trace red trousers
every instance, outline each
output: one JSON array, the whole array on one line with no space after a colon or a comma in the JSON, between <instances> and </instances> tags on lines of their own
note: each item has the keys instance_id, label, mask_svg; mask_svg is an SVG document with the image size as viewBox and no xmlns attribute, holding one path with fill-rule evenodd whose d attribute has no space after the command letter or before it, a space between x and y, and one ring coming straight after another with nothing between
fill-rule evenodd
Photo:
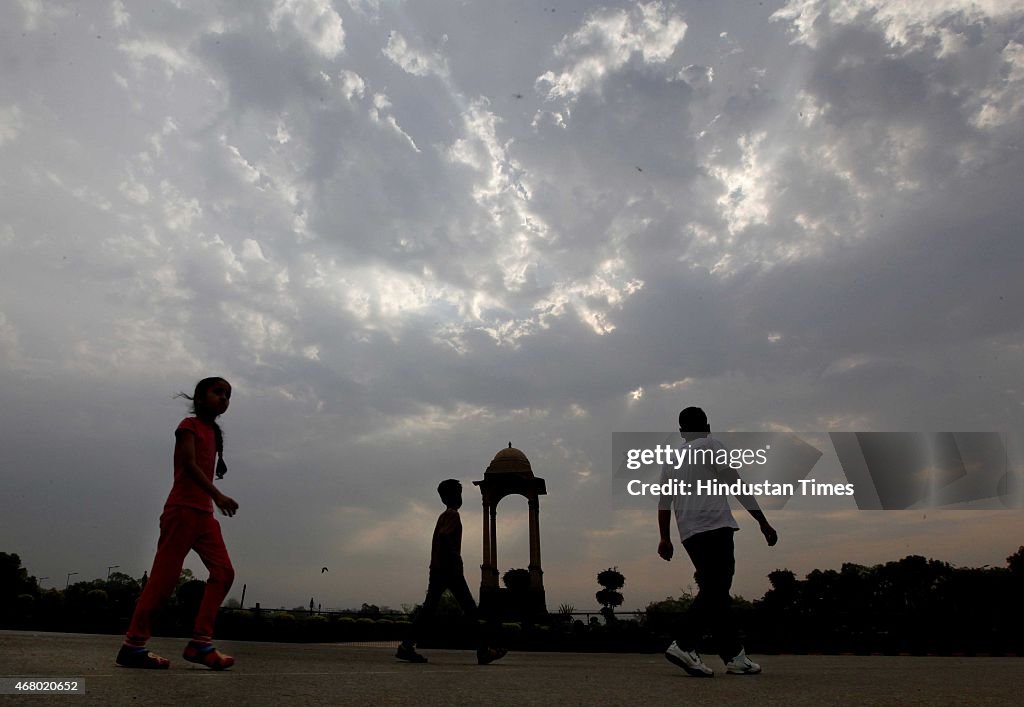
<instances>
[{"instance_id":1,"label":"red trousers","mask_svg":"<svg viewBox=\"0 0 1024 707\"><path fill-rule=\"evenodd\" d=\"M160 535L156 554L148 581L136 604L130 626L126 635L129 642L142 645L151 637L151 617L154 611L166 602L177 585L185 558L190 550L195 550L210 573L195 623L194 638L207 641L212 638L217 612L233 583L234 571L222 537L220 526L213 513L185 507L174 506L165 509L160 519Z\"/></svg>"}]
</instances>

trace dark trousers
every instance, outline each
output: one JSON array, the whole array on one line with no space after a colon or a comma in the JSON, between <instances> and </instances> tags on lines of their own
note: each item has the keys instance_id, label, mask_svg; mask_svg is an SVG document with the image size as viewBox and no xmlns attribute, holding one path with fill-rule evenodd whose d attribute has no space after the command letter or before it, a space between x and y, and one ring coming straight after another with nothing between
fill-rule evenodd
<instances>
[{"instance_id":1,"label":"dark trousers","mask_svg":"<svg viewBox=\"0 0 1024 707\"><path fill-rule=\"evenodd\" d=\"M427 592L419 614L405 643L413 645L422 637L436 611L443 594L447 590L451 592L473 630L479 648L486 647L487 635L480 631L478 623L479 613L477 605L467 584L462 569L456 570L430 570ZM489 627L488 634L492 632Z\"/></svg>"},{"instance_id":2,"label":"dark trousers","mask_svg":"<svg viewBox=\"0 0 1024 707\"><path fill-rule=\"evenodd\" d=\"M699 533L682 542L695 568L695 579L699 592L684 617L683 624L676 636L676 643L683 650L695 650L703 636L710 633L713 637L716 650L726 663L737 655L742 648L737 625L732 611L730 590L735 568L733 528L720 528Z\"/></svg>"}]
</instances>

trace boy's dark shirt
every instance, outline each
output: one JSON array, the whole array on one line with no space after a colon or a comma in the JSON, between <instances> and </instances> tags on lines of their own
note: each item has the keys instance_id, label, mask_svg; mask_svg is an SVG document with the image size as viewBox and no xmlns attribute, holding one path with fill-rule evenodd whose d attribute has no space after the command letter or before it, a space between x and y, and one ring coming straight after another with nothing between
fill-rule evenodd
<instances>
[{"instance_id":1,"label":"boy's dark shirt","mask_svg":"<svg viewBox=\"0 0 1024 707\"><path fill-rule=\"evenodd\" d=\"M462 526L460 516L457 510L448 508L439 516L433 535L430 568L432 572L456 573L460 574L464 571L461 555Z\"/></svg>"}]
</instances>

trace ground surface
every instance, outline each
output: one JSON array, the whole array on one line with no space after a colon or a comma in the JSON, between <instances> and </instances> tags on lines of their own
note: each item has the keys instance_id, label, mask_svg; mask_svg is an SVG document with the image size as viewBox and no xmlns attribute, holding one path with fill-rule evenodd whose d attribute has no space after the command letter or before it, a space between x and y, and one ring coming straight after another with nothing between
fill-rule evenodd
<instances>
[{"instance_id":1,"label":"ground surface","mask_svg":"<svg viewBox=\"0 0 1024 707\"><path fill-rule=\"evenodd\" d=\"M760 676L725 676L716 657L707 661L719 673L712 680L691 678L658 655L547 653L515 653L489 666L477 666L473 652L428 650L429 665L412 665L393 660L393 648L344 644L285 644L224 641L219 647L239 660L232 670L218 674L182 661L183 640L155 638L149 647L173 661L169 671L144 671L119 668L113 664L120 638L108 636L0 631L0 681L15 678L79 679L85 686L85 695L0 696L0 704L178 705L183 704L410 704L514 704L647 705L688 703L709 704L871 704L1020 705L1024 700L1024 658L875 657L853 656L752 656L765 667Z\"/></svg>"}]
</instances>

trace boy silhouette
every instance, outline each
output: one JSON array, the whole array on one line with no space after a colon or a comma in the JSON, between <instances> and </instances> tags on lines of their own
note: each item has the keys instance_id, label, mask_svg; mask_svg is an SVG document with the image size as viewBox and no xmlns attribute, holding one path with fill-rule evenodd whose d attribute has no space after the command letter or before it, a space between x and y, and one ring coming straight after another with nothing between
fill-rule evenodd
<instances>
[{"instance_id":1,"label":"boy silhouette","mask_svg":"<svg viewBox=\"0 0 1024 707\"><path fill-rule=\"evenodd\" d=\"M682 627L665 653L667 659L695 677L713 677L714 673L703 661L697 651L697 643L705 633L713 634L718 652L730 674L758 674L762 668L746 656L732 612L730 592L735 566L733 533L739 529L725 495L697 495L691 490L690 495L662 496L659 502L658 521L660 536L658 555L666 561L671 561L674 551L670 535L670 509L674 508L681 541L694 566L698 593L685 615ZM689 489L696 489L698 480L713 480L731 483L739 477L729 466L707 461L707 454L701 454L698 461L682 464L678 471L668 464L662 470L661 482L665 483L672 476L689 484ZM710 436L710 428L704 411L696 407L687 407L679 413L679 428L684 448L711 450L711 458L725 446ZM777 544L778 536L752 496L737 496L757 523L769 546Z\"/></svg>"},{"instance_id":2,"label":"boy silhouette","mask_svg":"<svg viewBox=\"0 0 1024 707\"><path fill-rule=\"evenodd\" d=\"M462 527L459 509L462 504L462 485L457 479L447 479L439 484L437 491L446 509L438 518L433 535L427 592L419 614L411 629L410 635L400 645L396 653L396 658L413 663L426 663L427 659L415 650L416 643L421 637L428 622L435 612L445 589L450 591L476 632L478 645L476 658L481 666L505 656L506 650L489 647L477 624L478 612L476 604L465 579L461 551Z\"/></svg>"}]
</instances>

